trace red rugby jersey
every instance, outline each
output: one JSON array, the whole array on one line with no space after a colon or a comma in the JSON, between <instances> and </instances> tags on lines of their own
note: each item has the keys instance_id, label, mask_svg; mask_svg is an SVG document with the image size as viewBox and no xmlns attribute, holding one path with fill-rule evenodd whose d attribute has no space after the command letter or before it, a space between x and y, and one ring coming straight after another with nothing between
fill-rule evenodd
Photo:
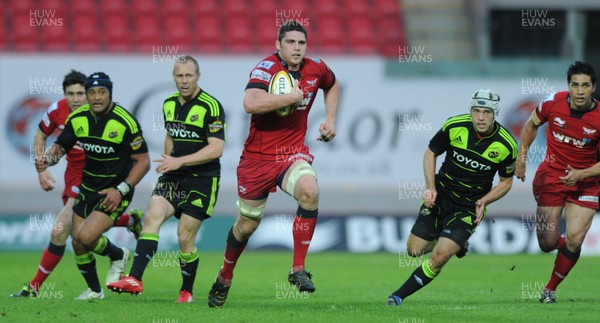
<instances>
[{"instance_id":1,"label":"red rugby jersey","mask_svg":"<svg viewBox=\"0 0 600 323\"><path fill-rule=\"evenodd\" d=\"M67 104L66 99L62 99L52 104L46 111L39 124L39 129L45 134L49 136L53 134L58 128L61 132L65 125L66 120L70 113L72 112ZM66 171L70 171L80 175L81 176L85 161L85 154L82 148L77 145L67 153L66 159L68 163Z\"/></svg>"},{"instance_id":2,"label":"red rugby jersey","mask_svg":"<svg viewBox=\"0 0 600 323\"><path fill-rule=\"evenodd\" d=\"M594 101L594 107L591 111L583 112L572 110L569 105L569 94L566 90L551 95L546 98L540 103L535 111L539 119L544 123L548 122L547 143L547 147L546 156L543 163L547 163L551 167L557 169L567 169L567 164L576 169L583 169L591 166L595 164L600 138L600 112L596 101Z\"/></svg>"},{"instance_id":3,"label":"red rugby jersey","mask_svg":"<svg viewBox=\"0 0 600 323\"><path fill-rule=\"evenodd\" d=\"M298 71L288 71L299 83L300 88L304 91L304 98L300 106L286 117L280 117L275 111L265 114L252 114L249 133L244 146L243 155L263 160L281 160L299 153L308 153L308 147L304 144L308 123L308 114L317 95L318 89L328 90L335 82L335 75L321 59L311 59L305 57ZM245 89L258 88L267 91L272 77L280 70L287 70L287 64L277 52L260 61L250 73L250 79Z\"/></svg>"}]
</instances>

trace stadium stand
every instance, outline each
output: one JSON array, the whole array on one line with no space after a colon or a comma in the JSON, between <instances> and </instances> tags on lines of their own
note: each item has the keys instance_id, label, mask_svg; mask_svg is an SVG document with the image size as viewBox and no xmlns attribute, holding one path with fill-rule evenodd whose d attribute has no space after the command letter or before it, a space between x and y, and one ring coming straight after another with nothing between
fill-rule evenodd
<instances>
[{"instance_id":1,"label":"stadium stand","mask_svg":"<svg viewBox=\"0 0 600 323\"><path fill-rule=\"evenodd\" d=\"M0 11L5 19L0 20L0 52L71 52L104 53L147 52L161 46L179 46L179 51L194 51L202 53L262 53L273 49L277 26L287 19L298 19L308 27L311 52L323 54L344 54L397 56L399 46L405 45L406 40L402 18L402 12L399 0L309 0L302 3L290 0L210 0L199 3L187 0L107 0L98 5L91 1L69 0L8 0L0 2ZM50 27L33 22L31 18L60 20L60 25ZM44 10L53 16L44 16Z\"/></svg>"}]
</instances>

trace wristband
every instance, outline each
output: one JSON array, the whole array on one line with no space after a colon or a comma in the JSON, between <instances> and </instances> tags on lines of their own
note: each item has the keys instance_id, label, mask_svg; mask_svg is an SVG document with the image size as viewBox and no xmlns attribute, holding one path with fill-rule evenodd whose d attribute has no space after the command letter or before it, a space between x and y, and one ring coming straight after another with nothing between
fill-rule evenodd
<instances>
[{"instance_id":1,"label":"wristband","mask_svg":"<svg viewBox=\"0 0 600 323\"><path fill-rule=\"evenodd\" d=\"M127 195L131 190L131 185L125 181L124 181L117 185L116 190L123 196Z\"/></svg>"}]
</instances>

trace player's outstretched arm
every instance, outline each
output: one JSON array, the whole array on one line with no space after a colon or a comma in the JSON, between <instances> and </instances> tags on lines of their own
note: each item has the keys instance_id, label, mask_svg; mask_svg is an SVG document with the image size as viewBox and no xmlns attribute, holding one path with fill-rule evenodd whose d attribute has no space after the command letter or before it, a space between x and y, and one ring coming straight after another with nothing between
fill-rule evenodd
<instances>
[{"instance_id":1,"label":"player's outstretched arm","mask_svg":"<svg viewBox=\"0 0 600 323\"><path fill-rule=\"evenodd\" d=\"M326 116L325 121L321 124L319 129L320 135L317 140L326 142L333 140L336 134L336 129L335 125L339 103L339 85L337 79L333 86L326 91L324 91L324 101L326 112Z\"/></svg>"},{"instance_id":2,"label":"player's outstretched arm","mask_svg":"<svg viewBox=\"0 0 600 323\"><path fill-rule=\"evenodd\" d=\"M299 82L295 82L295 83L290 94L274 95L269 93L264 90L256 88L250 88L245 91L243 102L245 112L251 114L263 114L275 111L280 108L292 105L297 106L302 102L303 97L303 93L299 86Z\"/></svg>"},{"instance_id":3,"label":"player's outstretched arm","mask_svg":"<svg viewBox=\"0 0 600 323\"><path fill-rule=\"evenodd\" d=\"M533 111L532 115L527 121L523 129L521 136L516 163L515 176L523 181L525 180L526 164L526 160L529 149L531 145L537 136L537 132L541 122L537 116L535 111Z\"/></svg>"}]
</instances>

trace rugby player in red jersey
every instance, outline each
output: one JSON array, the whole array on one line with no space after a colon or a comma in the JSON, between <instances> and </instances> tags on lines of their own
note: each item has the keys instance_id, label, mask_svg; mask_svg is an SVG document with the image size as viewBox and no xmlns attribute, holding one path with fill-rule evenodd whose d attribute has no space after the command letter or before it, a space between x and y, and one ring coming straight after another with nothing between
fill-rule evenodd
<instances>
[{"instance_id":1,"label":"rugby player in red jersey","mask_svg":"<svg viewBox=\"0 0 600 323\"><path fill-rule=\"evenodd\" d=\"M251 71L243 102L245 111L252 115L249 134L244 147L237 170L238 186L238 216L228 235L223 265L209 293L208 300L209 307L219 307L224 304L230 287L234 268L250 237L258 227L263 216L269 193L276 192L277 186L299 202L292 228L294 244L292 267L287 280L303 292L314 292L315 288L311 280L312 275L305 270L305 259L317 222L319 192L315 172L311 165L313 157L305 143L308 115L319 89L323 89L326 113L325 120L320 124L318 141L331 141L336 135L335 123L339 98L339 87L334 74L322 60L306 58L307 30L297 21L291 20L280 26L276 43L277 52L265 58ZM287 70L296 81L290 94L279 95L269 94L268 89L271 78L280 70ZM283 117L275 111L290 105L294 107L291 113Z\"/></svg>"},{"instance_id":2,"label":"rugby player in red jersey","mask_svg":"<svg viewBox=\"0 0 600 323\"><path fill-rule=\"evenodd\" d=\"M44 251L35 276L18 292L11 295L13 297L36 297L40 287L60 261L64 253L67 239L71 233L73 212L72 208L79 191L85 159L85 154L80 147L76 146L66 155L67 165L64 176L65 186L62 196L64 206L58 214L55 220L48 247ZM47 110L41 120L37 131L34 137L34 152L37 159L44 153L48 136L52 135L58 128L61 132L70 113L87 103L84 86L87 76L80 72L72 70L63 78L63 87L64 98L52 104ZM141 211L134 209L128 214L121 215L115 226L127 227L137 238L141 231ZM41 188L46 191L52 191L55 187L55 180L49 170L38 172L38 176Z\"/></svg>"},{"instance_id":3,"label":"rugby player in red jersey","mask_svg":"<svg viewBox=\"0 0 600 323\"><path fill-rule=\"evenodd\" d=\"M600 114L597 101L592 98L596 82L594 67L589 64L577 61L567 71L568 90L550 95L540 103L526 123L521 138L515 174L520 180L525 181L526 157L530 146L537 134L538 129L543 123L548 123L547 146L546 156L538 168L533 181L533 192L537 203L536 218L536 228L539 246L543 252L558 250L554 266L549 280L541 294L540 303L556 303L555 290L575 265L580 255L582 243L591 225L595 210L599 208L598 197L600 190L600 165L597 161L597 154L600 143ZM559 221L564 208L566 216L566 234L561 236L559 229Z\"/></svg>"}]
</instances>

